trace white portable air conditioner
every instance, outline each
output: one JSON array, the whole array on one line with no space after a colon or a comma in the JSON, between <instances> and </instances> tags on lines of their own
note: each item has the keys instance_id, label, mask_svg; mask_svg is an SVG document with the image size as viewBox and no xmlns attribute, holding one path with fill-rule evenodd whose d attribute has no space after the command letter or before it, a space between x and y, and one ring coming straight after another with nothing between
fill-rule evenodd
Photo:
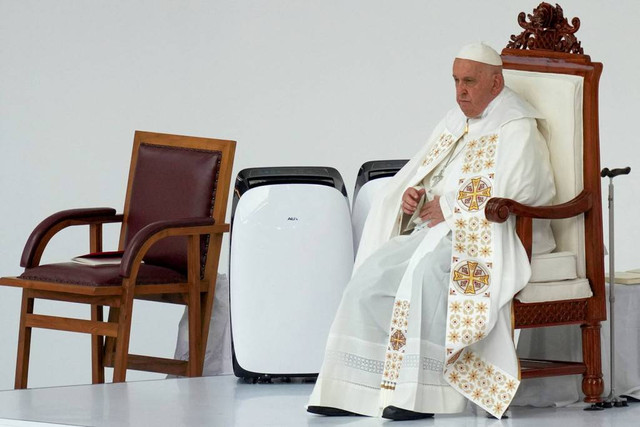
<instances>
[{"instance_id":1,"label":"white portable air conditioner","mask_svg":"<svg viewBox=\"0 0 640 427\"><path fill-rule=\"evenodd\" d=\"M357 252L363 229L365 222L375 195L387 182L392 177L406 164L408 160L381 160L365 162L360 168L356 180L353 201L352 217L353 237L354 251Z\"/></svg>"},{"instance_id":2,"label":"white portable air conditioner","mask_svg":"<svg viewBox=\"0 0 640 427\"><path fill-rule=\"evenodd\" d=\"M349 205L343 180L336 169L321 167L279 167L275 168L255 168L243 170L237 175L233 205L230 257L230 305L234 372L236 376L251 379L275 377L315 376L319 372L329 331L344 289L350 278L354 259Z\"/></svg>"}]
</instances>

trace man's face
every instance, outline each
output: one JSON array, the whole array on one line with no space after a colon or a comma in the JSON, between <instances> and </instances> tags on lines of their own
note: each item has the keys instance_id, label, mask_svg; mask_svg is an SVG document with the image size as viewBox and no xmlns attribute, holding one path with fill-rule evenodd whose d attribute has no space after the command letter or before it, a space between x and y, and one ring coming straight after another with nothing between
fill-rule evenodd
<instances>
[{"instance_id":1,"label":"man's face","mask_svg":"<svg viewBox=\"0 0 640 427\"><path fill-rule=\"evenodd\" d=\"M502 76L498 72L499 68L471 60L461 59L455 59L453 66L453 74L456 90L456 100L463 113L470 118L479 116L493 99L499 94L502 88Z\"/></svg>"}]
</instances>

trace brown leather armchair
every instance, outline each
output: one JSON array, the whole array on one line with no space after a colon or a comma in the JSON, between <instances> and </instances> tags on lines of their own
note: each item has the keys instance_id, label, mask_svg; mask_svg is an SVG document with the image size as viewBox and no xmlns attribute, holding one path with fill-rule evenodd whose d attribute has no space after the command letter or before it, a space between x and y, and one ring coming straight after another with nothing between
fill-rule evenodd
<instances>
[{"instance_id":1,"label":"brown leather armchair","mask_svg":"<svg viewBox=\"0 0 640 427\"><path fill-rule=\"evenodd\" d=\"M212 139L162 134L136 131L124 210L123 215L110 208L73 209L59 212L45 219L32 232L22 253L21 266L26 269L19 277L1 277L0 284L23 288L15 388L27 388L30 343L32 327L92 334L92 379L94 383L104 383L104 367L114 367L113 382L125 381L127 368L185 376L201 376L213 301L222 236L230 227L224 222L236 142ZM134 298L187 305L188 309L190 358L186 361L129 354L129 341ZM102 253L102 224L122 222L117 263L101 265L87 265L74 262L40 265L41 256L49 240L59 231L69 226L89 225L91 253ZM87 304L91 306L91 320L34 314L34 302L36 298ZM102 311L105 306L110 307L106 322Z\"/></svg>"}]
</instances>

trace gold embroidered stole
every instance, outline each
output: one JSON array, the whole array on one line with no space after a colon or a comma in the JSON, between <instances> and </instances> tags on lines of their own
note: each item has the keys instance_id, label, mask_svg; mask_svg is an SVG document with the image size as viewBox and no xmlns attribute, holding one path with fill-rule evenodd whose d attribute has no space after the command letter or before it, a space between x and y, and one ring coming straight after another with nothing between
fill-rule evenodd
<instances>
[{"instance_id":1,"label":"gold embroidered stole","mask_svg":"<svg viewBox=\"0 0 640 427\"><path fill-rule=\"evenodd\" d=\"M489 363L467 347L487 336L490 310L499 310L491 304L493 264L494 252L492 226L484 215L484 205L493 195L496 153L499 142L497 134L490 134L468 142L465 148L464 160L460 175L456 206L453 211L452 259L448 303L444 376L447 382L466 397L493 415L500 418L515 394L519 381L494 365Z\"/></svg>"}]
</instances>

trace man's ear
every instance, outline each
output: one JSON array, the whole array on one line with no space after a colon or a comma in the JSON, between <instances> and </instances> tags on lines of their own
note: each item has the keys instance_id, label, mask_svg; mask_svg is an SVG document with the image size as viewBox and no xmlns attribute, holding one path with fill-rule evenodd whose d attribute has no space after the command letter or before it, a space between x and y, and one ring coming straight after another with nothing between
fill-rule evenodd
<instances>
[{"instance_id":1,"label":"man's ear","mask_svg":"<svg viewBox=\"0 0 640 427\"><path fill-rule=\"evenodd\" d=\"M500 93L500 92L504 86L504 79L502 75L503 74L494 74L493 78L493 82L492 86L491 91L494 96Z\"/></svg>"}]
</instances>

